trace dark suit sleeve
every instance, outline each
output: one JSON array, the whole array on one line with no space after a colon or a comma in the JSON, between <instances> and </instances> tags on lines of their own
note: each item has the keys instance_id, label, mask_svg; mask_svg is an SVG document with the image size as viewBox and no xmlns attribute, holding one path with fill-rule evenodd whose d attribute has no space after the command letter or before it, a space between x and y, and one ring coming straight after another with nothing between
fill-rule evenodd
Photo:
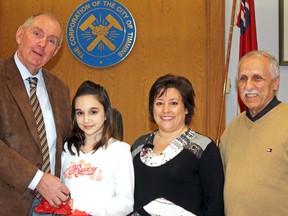
<instances>
[{"instance_id":1,"label":"dark suit sleeve","mask_svg":"<svg viewBox=\"0 0 288 216\"><path fill-rule=\"evenodd\" d=\"M38 168L29 161L22 156L16 151L12 149L2 140L0 140L0 156L1 160L0 167L0 175L2 180L0 181L3 181L12 188L16 189L20 194L25 192L32 179L35 175L38 169Z\"/></svg>"}]
</instances>

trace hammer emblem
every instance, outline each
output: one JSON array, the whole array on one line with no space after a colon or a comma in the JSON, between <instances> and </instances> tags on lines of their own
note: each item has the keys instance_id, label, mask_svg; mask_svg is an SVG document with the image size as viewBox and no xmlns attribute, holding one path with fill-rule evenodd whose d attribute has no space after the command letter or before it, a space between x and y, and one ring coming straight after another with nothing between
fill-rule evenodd
<instances>
[{"instance_id":1,"label":"hammer emblem","mask_svg":"<svg viewBox=\"0 0 288 216\"><path fill-rule=\"evenodd\" d=\"M93 22L97 20L95 16L94 15L90 15L80 26L80 29L83 31L87 30L89 27L92 31L92 34L96 36L96 38L88 45L87 49L88 51L92 51L97 45L98 43L102 41L111 51L114 51L116 47L115 46L106 36L108 35L110 29L113 27L117 29L122 31L123 29L119 23L112 15L108 14L105 18L109 23L109 25L105 26L100 24L95 26L94 27Z\"/></svg>"}]
</instances>

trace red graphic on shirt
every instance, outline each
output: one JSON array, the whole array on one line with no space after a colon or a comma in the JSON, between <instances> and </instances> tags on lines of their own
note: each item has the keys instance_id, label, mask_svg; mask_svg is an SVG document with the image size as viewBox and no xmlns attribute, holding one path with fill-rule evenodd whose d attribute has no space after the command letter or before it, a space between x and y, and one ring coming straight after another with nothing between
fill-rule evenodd
<instances>
[{"instance_id":1,"label":"red graphic on shirt","mask_svg":"<svg viewBox=\"0 0 288 216\"><path fill-rule=\"evenodd\" d=\"M63 172L64 178L68 179L72 179L74 177L78 178L79 177L90 176L90 179L94 180L99 181L102 179L102 175L103 171L97 166L92 166L92 164L91 163L87 163L83 160L80 160L79 163L74 162L70 162L70 166Z\"/></svg>"}]
</instances>

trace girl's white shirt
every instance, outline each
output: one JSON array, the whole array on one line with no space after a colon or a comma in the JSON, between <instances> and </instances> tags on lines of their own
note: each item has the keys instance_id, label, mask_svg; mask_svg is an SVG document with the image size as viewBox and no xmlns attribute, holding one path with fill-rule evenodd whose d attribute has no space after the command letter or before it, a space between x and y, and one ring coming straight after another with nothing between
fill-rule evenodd
<instances>
[{"instance_id":1,"label":"girl's white shirt","mask_svg":"<svg viewBox=\"0 0 288 216\"><path fill-rule=\"evenodd\" d=\"M104 216L125 216L133 211L134 199L134 171L131 153L129 144L110 138L108 144L107 148L100 147L96 152L92 151L86 154L80 151L79 157L74 146L72 148L76 155L71 155L67 147L67 143L65 143L61 163L61 181L69 188L73 202L73 210L77 209L91 215Z\"/></svg>"}]
</instances>

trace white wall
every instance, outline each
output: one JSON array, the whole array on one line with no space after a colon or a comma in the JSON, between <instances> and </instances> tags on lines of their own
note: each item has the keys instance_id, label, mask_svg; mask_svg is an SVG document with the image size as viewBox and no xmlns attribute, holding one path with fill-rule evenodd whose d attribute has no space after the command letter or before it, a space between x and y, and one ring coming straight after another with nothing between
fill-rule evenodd
<instances>
[{"instance_id":1,"label":"white wall","mask_svg":"<svg viewBox=\"0 0 288 216\"><path fill-rule=\"evenodd\" d=\"M279 58L279 0L254 0L255 11L256 21L256 25L258 45L258 50L265 50L274 55L278 60ZM228 77L231 81L231 92L226 95L226 125L237 115L237 86L235 82L236 76L236 69L239 57L239 40L240 30L236 25L233 29L233 35L231 48L229 68ZM277 93L278 99L284 102L288 103L288 66L280 66L280 87ZM226 53L227 51L227 44L229 33L230 20L233 0L226 0L226 29L225 27L226 35Z\"/></svg>"}]
</instances>

